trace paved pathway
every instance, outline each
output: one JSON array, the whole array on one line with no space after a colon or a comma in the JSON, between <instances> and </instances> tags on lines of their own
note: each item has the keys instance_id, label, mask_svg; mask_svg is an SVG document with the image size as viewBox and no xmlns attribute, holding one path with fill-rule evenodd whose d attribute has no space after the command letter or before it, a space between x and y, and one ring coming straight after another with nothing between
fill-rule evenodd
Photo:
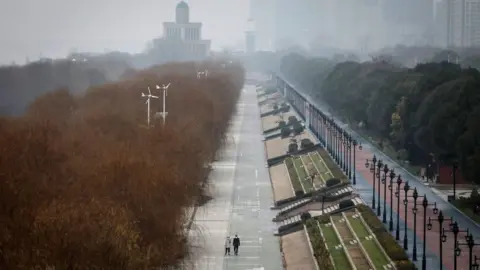
<instances>
[{"instance_id":1,"label":"paved pathway","mask_svg":"<svg viewBox=\"0 0 480 270\"><path fill-rule=\"evenodd\" d=\"M336 122L341 125L361 142L363 147L362 151L357 151L356 163L357 175L357 187L358 192L367 204L371 205L372 197L372 186L373 182L372 175L365 166L365 159L371 159L374 154L388 164L389 168L394 168L396 173L402 175L403 180L408 180L412 190L415 186L422 197L425 193L430 202L436 202L439 209L442 210L446 217L451 217L460 224L461 229L469 229L476 237L480 237L480 226L464 215L454 207L432 191L432 190L424 185L422 180L415 177L362 138L345 124L335 118ZM438 222L432 231L427 231L427 269L439 269L439 233ZM453 269L453 233L447 233L447 242L443 243L443 261L444 269ZM423 238L423 207L419 207L417 218L417 250L418 261L417 265L421 266ZM413 215L410 209L408 211L407 228L409 243L409 248L408 252L410 256L412 251L413 227ZM462 256L458 258L458 269L468 269L468 248L462 246ZM405 218L404 207L400 201L400 222L403 224ZM329 115L327 105L316 102L316 105L325 113ZM404 226L401 224L400 242L403 246ZM396 223L396 199L394 196L394 211L394 226ZM387 203L390 204L390 195L387 188ZM427 216L435 217L431 211L427 209ZM480 255L480 249L475 249L474 255ZM460 242L464 242L462 234L459 234ZM383 199L383 185L381 185L381 198ZM412 203L413 199L410 198L409 208L412 208ZM448 230L448 222L445 222L444 228ZM404 192L402 191L400 196L404 197ZM383 200L379 201L383 208ZM386 219L389 220L389 211ZM297 88L297 85L291 84Z\"/></svg>"},{"instance_id":2,"label":"paved pathway","mask_svg":"<svg viewBox=\"0 0 480 270\"><path fill-rule=\"evenodd\" d=\"M273 202L272 190L267 169L265 165L265 159L259 110L257 103L255 87L246 85L239 102L237 115L229 132L229 137L234 137L236 144L228 144L220 161L214 164L214 170L211 175L211 181L214 188L214 199L205 206L198 210L194 222L197 228L191 231L191 239L198 248L194 250L193 269L206 270L227 270L282 269L279 242L273 234L276 228L271 219L276 215L269 209ZM232 236L237 233L241 239L239 256L224 257L223 243L227 234Z\"/></svg>"}]
</instances>

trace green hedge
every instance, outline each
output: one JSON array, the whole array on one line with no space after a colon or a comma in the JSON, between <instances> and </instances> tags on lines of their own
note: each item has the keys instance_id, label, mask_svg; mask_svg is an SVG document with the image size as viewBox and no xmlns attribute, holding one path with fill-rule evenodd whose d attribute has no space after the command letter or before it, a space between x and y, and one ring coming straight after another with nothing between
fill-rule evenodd
<instances>
[{"instance_id":1,"label":"green hedge","mask_svg":"<svg viewBox=\"0 0 480 270\"><path fill-rule=\"evenodd\" d=\"M293 160L290 158L286 158L285 160L285 164L287 168L288 174L289 174L293 189L294 189L295 193L296 197L297 196L297 192L299 193L300 191L303 195L304 192L301 184L297 174L294 167Z\"/></svg>"},{"instance_id":2,"label":"green hedge","mask_svg":"<svg viewBox=\"0 0 480 270\"><path fill-rule=\"evenodd\" d=\"M396 241L393 237L387 230L382 223L378 218L375 213L371 210L369 206L363 205L358 205L357 208L362 215L365 221L375 235L379 243L380 243L387 254L394 262L398 270L409 270L416 269L415 265L409 260L408 256L404 250Z\"/></svg>"},{"instance_id":3,"label":"green hedge","mask_svg":"<svg viewBox=\"0 0 480 270\"><path fill-rule=\"evenodd\" d=\"M332 264L329 251L326 248L324 240L322 236L319 228L318 228L316 219L309 219L306 223L307 232L308 232L314 254L314 256L317 261L319 268L323 270L335 270L335 268Z\"/></svg>"},{"instance_id":4,"label":"green hedge","mask_svg":"<svg viewBox=\"0 0 480 270\"><path fill-rule=\"evenodd\" d=\"M317 151L325 163L332 173L334 178L338 178L339 179L343 182L348 182L349 180L348 178L343 172L340 168L331 158L328 153L325 149L320 149Z\"/></svg>"}]
</instances>

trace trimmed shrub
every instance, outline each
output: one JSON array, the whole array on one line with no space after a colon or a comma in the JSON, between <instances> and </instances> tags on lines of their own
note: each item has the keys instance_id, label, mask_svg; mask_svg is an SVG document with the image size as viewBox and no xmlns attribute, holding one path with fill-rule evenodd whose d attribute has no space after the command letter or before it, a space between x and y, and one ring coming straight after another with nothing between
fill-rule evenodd
<instances>
[{"instance_id":1,"label":"trimmed shrub","mask_svg":"<svg viewBox=\"0 0 480 270\"><path fill-rule=\"evenodd\" d=\"M298 151L298 144L296 143L290 143L288 147L288 153L293 153Z\"/></svg>"},{"instance_id":2,"label":"trimmed shrub","mask_svg":"<svg viewBox=\"0 0 480 270\"><path fill-rule=\"evenodd\" d=\"M273 110L277 111L279 108L277 104L275 103L273 106Z\"/></svg>"},{"instance_id":3,"label":"trimmed shrub","mask_svg":"<svg viewBox=\"0 0 480 270\"><path fill-rule=\"evenodd\" d=\"M305 194L303 190L295 190L295 196L303 196Z\"/></svg>"},{"instance_id":4,"label":"trimmed shrub","mask_svg":"<svg viewBox=\"0 0 480 270\"><path fill-rule=\"evenodd\" d=\"M282 128L286 126L286 122L283 120L282 120L278 122L278 127Z\"/></svg>"},{"instance_id":5,"label":"trimmed shrub","mask_svg":"<svg viewBox=\"0 0 480 270\"><path fill-rule=\"evenodd\" d=\"M341 180L337 178L332 178L326 181L326 187L331 187L337 185L341 183Z\"/></svg>"},{"instance_id":6,"label":"trimmed shrub","mask_svg":"<svg viewBox=\"0 0 480 270\"><path fill-rule=\"evenodd\" d=\"M304 223L305 222L311 218L312 217L310 213L309 212L305 212L301 214L301 219Z\"/></svg>"},{"instance_id":7,"label":"trimmed shrub","mask_svg":"<svg viewBox=\"0 0 480 270\"><path fill-rule=\"evenodd\" d=\"M350 200L344 200L339 203L339 209L343 209L354 206L354 205L353 201L349 199Z\"/></svg>"},{"instance_id":8,"label":"trimmed shrub","mask_svg":"<svg viewBox=\"0 0 480 270\"><path fill-rule=\"evenodd\" d=\"M298 122L298 118L297 120L296 116L289 116L288 119L288 124L291 125L292 125Z\"/></svg>"},{"instance_id":9,"label":"trimmed shrub","mask_svg":"<svg viewBox=\"0 0 480 270\"><path fill-rule=\"evenodd\" d=\"M281 131L281 137L284 138L288 137L290 136L292 131L290 127L286 126L282 128Z\"/></svg>"},{"instance_id":10,"label":"trimmed shrub","mask_svg":"<svg viewBox=\"0 0 480 270\"><path fill-rule=\"evenodd\" d=\"M307 139L302 139L301 142L301 149L309 148L314 146L314 144L310 139L306 138Z\"/></svg>"},{"instance_id":11,"label":"trimmed shrub","mask_svg":"<svg viewBox=\"0 0 480 270\"><path fill-rule=\"evenodd\" d=\"M293 132L297 135L303 132L305 128L305 127L298 122L294 124L293 125Z\"/></svg>"}]
</instances>

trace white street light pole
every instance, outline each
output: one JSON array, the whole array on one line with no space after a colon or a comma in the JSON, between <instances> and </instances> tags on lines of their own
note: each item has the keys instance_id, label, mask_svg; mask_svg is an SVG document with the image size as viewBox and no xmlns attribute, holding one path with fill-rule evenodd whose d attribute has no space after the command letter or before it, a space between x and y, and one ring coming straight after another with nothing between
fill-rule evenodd
<instances>
[{"instance_id":1,"label":"white street light pole","mask_svg":"<svg viewBox=\"0 0 480 270\"><path fill-rule=\"evenodd\" d=\"M160 97L152 95L149 86L148 88L148 95L145 95L142 91L142 97L147 97L147 102L146 100L147 108L147 126L149 129L150 125L150 98L157 98L157 99Z\"/></svg>"},{"instance_id":2,"label":"white street light pole","mask_svg":"<svg viewBox=\"0 0 480 270\"><path fill-rule=\"evenodd\" d=\"M156 89L162 89L163 91L163 112L161 113L163 120L163 124L165 127L166 117L168 113L167 111L166 113L166 96L168 96L168 89L171 83L166 84L168 85L163 84L162 86L156 85Z\"/></svg>"}]
</instances>

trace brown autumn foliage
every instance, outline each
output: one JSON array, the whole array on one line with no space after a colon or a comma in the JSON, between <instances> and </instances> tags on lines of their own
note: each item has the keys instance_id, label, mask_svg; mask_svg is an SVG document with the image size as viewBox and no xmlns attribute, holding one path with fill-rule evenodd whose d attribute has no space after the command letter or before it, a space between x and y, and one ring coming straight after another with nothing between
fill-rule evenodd
<instances>
[{"instance_id":1,"label":"brown autumn foliage","mask_svg":"<svg viewBox=\"0 0 480 270\"><path fill-rule=\"evenodd\" d=\"M66 89L48 93L36 99L22 117L0 118L0 269L26 269L54 267L58 269L144 269L150 267L164 267L178 264L187 252L188 244L182 226L186 220L184 208L193 205L201 192L207 170L204 165L212 160L224 137L244 80L244 69L236 64L224 69L216 62L204 62L202 68L209 68L209 77L201 80L196 79L196 63L173 63L142 71L121 82L91 88L80 96L73 96ZM168 119L164 129L158 119L154 120L155 126L147 130L145 101L140 93L153 85L171 82L167 100ZM152 112L161 111L161 98L151 102ZM161 92L154 92L161 97Z\"/></svg>"}]
</instances>

